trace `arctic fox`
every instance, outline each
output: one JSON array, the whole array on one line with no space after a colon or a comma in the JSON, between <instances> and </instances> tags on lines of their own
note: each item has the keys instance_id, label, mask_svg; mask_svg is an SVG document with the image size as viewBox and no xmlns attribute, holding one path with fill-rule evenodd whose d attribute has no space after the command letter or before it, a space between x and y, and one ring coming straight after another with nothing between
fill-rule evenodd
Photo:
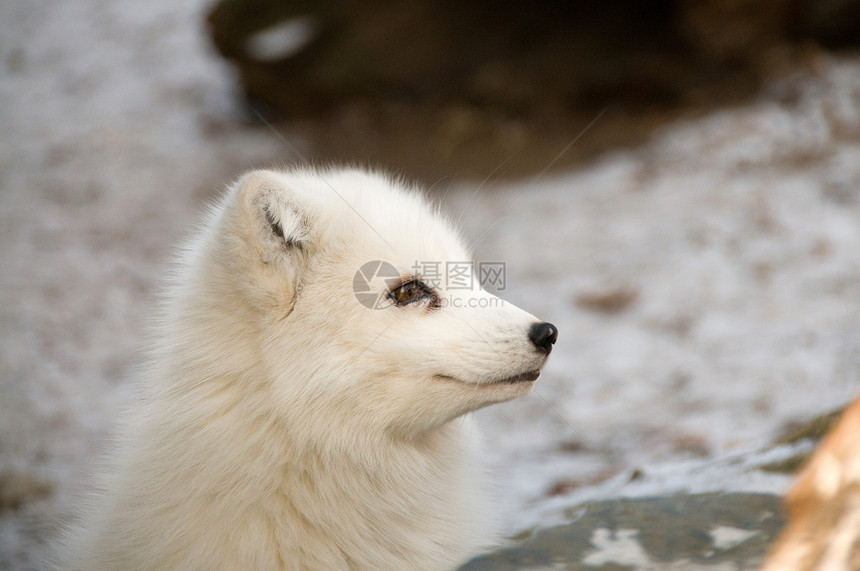
<instances>
[{"instance_id":1,"label":"arctic fox","mask_svg":"<svg viewBox=\"0 0 860 571\"><path fill-rule=\"evenodd\" d=\"M185 250L164 301L140 401L135 404L100 494L71 541L67 567L93 570L444 569L456 566L493 541L471 457L474 434L467 412L528 394L557 337L556 328L482 290L454 228L413 187L365 170L254 171L240 179L211 210L197 236ZM458 289L418 271L431 262L461 262Z\"/></svg>"}]
</instances>

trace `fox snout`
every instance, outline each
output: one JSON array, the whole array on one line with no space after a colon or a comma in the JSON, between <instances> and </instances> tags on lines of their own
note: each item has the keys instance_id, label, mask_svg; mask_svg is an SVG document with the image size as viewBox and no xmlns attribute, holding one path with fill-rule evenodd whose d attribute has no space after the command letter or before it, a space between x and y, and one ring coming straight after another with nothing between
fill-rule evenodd
<instances>
[{"instance_id":1,"label":"fox snout","mask_svg":"<svg viewBox=\"0 0 860 571\"><path fill-rule=\"evenodd\" d=\"M532 325L528 335L530 340L539 351L549 355L553 345L557 341L558 332L557 328L552 324L547 322L540 322Z\"/></svg>"}]
</instances>

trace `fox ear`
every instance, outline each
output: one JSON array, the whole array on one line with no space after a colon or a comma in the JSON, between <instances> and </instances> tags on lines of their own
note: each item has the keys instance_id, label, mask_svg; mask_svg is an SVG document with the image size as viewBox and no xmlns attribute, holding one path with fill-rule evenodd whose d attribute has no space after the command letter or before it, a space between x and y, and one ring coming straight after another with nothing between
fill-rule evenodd
<instances>
[{"instance_id":1,"label":"fox ear","mask_svg":"<svg viewBox=\"0 0 860 571\"><path fill-rule=\"evenodd\" d=\"M289 187L288 180L284 175L271 171L260 170L249 173L239 182L238 199L241 212L242 224L250 240L264 251L269 251L273 254L283 253L302 248L308 240L309 225L307 219L307 215L294 190Z\"/></svg>"},{"instance_id":2,"label":"fox ear","mask_svg":"<svg viewBox=\"0 0 860 571\"><path fill-rule=\"evenodd\" d=\"M232 251L227 256L229 264L249 299L260 306L281 315L291 312L302 281L309 265L311 246L310 229L311 209L293 180L286 174L270 171L254 171L244 176L237 184L233 200L235 215L229 217L228 243Z\"/></svg>"}]
</instances>

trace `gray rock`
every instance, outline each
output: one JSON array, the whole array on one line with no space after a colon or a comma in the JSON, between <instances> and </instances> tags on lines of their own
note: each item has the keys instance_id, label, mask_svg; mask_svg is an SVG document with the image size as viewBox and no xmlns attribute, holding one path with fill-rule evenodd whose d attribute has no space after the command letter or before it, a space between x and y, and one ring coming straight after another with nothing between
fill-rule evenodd
<instances>
[{"instance_id":1,"label":"gray rock","mask_svg":"<svg viewBox=\"0 0 860 571\"><path fill-rule=\"evenodd\" d=\"M472 560L462 567L461 571L499 571L520 569L585 570L652 569L755 569L761 562L770 544L785 523L780 512L781 499L776 495L747 493L729 493L599 501L568 508L564 513L573 523L540 530L516 546L503 548Z\"/></svg>"}]
</instances>

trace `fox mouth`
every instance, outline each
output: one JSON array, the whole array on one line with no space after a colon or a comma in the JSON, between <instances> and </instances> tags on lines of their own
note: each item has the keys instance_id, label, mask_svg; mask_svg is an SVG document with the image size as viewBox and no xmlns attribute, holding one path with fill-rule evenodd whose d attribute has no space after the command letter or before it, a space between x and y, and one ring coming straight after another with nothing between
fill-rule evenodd
<instances>
[{"instance_id":1,"label":"fox mouth","mask_svg":"<svg viewBox=\"0 0 860 571\"><path fill-rule=\"evenodd\" d=\"M485 386L510 385L533 382L540 376L540 371L535 370L504 378L494 381L477 383L469 382L447 375L435 375L435 378L466 384L478 386Z\"/></svg>"}]
</instances>

